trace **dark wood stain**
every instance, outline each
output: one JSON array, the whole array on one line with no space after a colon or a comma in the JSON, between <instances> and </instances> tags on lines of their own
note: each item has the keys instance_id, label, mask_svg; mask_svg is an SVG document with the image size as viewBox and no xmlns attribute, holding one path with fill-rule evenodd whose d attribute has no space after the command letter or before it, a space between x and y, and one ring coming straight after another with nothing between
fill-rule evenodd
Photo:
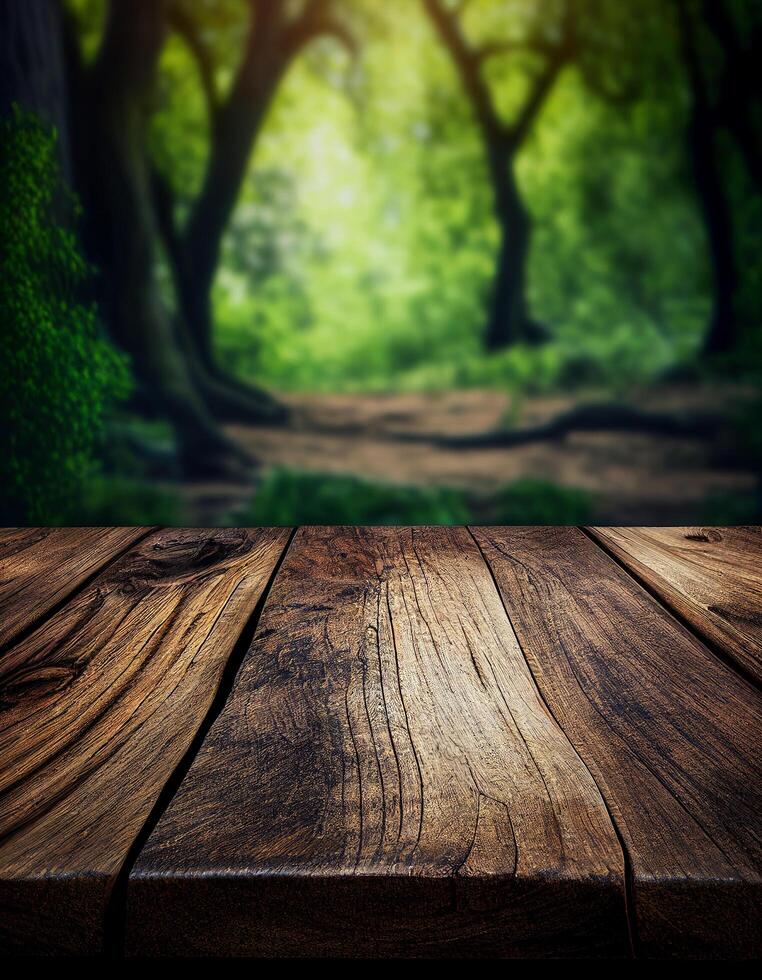
<instances>
[{"instance_id":1,"label":"dark wood stain","mask_svg":"<svg viewBox=\"0 0 762 980\"><path fill-rule=\"evenodd\" d=\"M300 530L269 597L259 629L225 709L213 727L187 777L136 862L129 885L128 950L153 954L316 955L627 955L623 855L596 784L538 694L483 559L466 529L319 529Z\"/></svg>"}]
</instances>

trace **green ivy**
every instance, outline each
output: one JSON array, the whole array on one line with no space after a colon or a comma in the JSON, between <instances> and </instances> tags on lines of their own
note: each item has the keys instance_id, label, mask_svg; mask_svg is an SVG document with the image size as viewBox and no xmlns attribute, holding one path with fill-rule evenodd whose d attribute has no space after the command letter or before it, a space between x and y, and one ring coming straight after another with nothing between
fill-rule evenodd
<instances>
[{"instance_id":1,"label":"green ivy","mask_svg":"<svg viewBox=\"0 0 762 980\"><path fill-rule=\"evenodd\" d=\"M0 120L0 322L3 335L3 355L0 359L0 515L5 523L52 523L75 511L83 486L97 468L98 451L110 406L129 392L127 361L104 339L95 306L78 298L91 270L78 248L75 227L80 208L62 180L55 133L44 126L38 118L14 106L11 114Z\"/></svg>"}]
</instances>

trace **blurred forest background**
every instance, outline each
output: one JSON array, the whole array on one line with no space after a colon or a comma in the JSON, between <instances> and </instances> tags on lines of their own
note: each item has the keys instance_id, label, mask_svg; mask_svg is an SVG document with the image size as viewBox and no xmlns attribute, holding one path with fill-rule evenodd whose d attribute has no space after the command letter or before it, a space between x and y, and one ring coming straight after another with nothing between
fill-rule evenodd
<instances>
[{"instance_id":1,"label":"blurred forest background","mask_svg":"<svg viewBox=\"0 0 762 980\"><path fill-rule=\"evenodd\" d=\"M0 506L4 523L450 523L729 523L762 522L762 109L756 62L762 37L762 0L62 0L0 0L0 323Z\"/></svg>"}]
</instances>

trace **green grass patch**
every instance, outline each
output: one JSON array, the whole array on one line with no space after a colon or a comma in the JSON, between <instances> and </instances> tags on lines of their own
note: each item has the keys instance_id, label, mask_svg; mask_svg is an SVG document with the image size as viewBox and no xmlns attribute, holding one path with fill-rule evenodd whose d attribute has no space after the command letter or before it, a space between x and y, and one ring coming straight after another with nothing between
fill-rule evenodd
<instances>
[{"instance_id":1,"label":"green grass patch","mask_svg":"<svg viewBox=\"0 0 762 980\"><path fill-rule=\"evenodd\" d=\"M592 497L583 491L561 487L539 480L522 480L503 488L493 497L476 503L463 491L447 488L425 488L382 484L354 477L304 472L279 467L268 474L248 510L237 516L234 521L257 526L306 524L447 525L471 523L538 524L575 524L588 522L592 515Z\"/></svg>"},{"instance_id":2,"label":"green grass patch","mask_svg":"<svg viewBox=\"0 0 762 980\"><path fill-rule=\"evenodd\" d=\"M762 496L758 492L745 494L731 493L715 493L706 498L703 504L700 524L710 526L725 526L756 525L762 523Z\"/></svg>"},{"instance_id":3,"label":"green grass patch","mask_svg":"<svg viewBox=\"0 0 762 980\"><path fill-rule=\"evenodd\" d=\"M493 512L489 516L496 524L517 525L575 525L589 523L593 514L593 498L588 492L579 489L563 487L538 479L523 479L506 486L498 492L490 508Z\"/></svg>"},{"instance_id":4,"label":"green grass patch","mask_svg":"<svg viewBox=\"0 0 762 980\"><path fill-rule=\"evenodd\" d=\"M153 525L182 526L185 522L183 510L178 496L169 489L159 488L147 482L97 474L86 486L78 499L60 516L60 523L73 525L82 524L93 526L120 526Z\"/></svg>"},{"instance_id":5,"label":"green grass patch","mask_svg":"<svg viewBox=\"0 0 762 980\"><path fill-rule=\"evenodd\" d=\"M278 468L269 473L258 491L250 508L242 517L244 523L256 525L331 524L405 525L416 524L459 524L468 522L470 514L465 495L461 492L451 489L403 487L380 484L353 477L310 473Z\"/></svg>"}]
</instances>

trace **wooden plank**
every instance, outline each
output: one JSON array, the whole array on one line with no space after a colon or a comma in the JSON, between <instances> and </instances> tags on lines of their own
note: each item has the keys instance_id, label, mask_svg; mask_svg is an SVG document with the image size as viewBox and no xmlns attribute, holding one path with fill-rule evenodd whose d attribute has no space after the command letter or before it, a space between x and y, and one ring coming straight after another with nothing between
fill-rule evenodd
<instances>
[{"instance_id":1,"label":"wooden plank","mask_svg":"<svg viewBox=\"0 0 762 980\"><path fill-rule=\"evenodd\" d=\"M277 577L233 691L183 782L137 859L129 880L127 950L134 954L297 955L621 955L627 952L622 852L595 782L541 701L485 564L466 529L302 528Z\"/></svg>"},{"instance_id":2,"label":"wooden plank","mask_svg":"<svg viewBox=\"0 0 762 980\"><path fill-rule=\"evenodd\" d=\"M716 528L700 527L639 528L590 528L591 533L672 609L685 619L701 636L721 649L757 681L762 683L762 530L758 527Z\"/></svg>"},{"instance_id":3,"label":"wooden plank","mask_svg":"<svg viewBox=\"0 0 762 980\"><path fill-rule=\"evenodd\" d=\"M759 922L762 863L762 784L759 749L762 742L762 706L759 692L709 651L594 543L575 528L480 528L473 531L493 571L519 639L546 701L598 782L630 855L640 952L648 956L748 956L761 954Z\"/></svg>"},{"instance_id":4,"label":"wooden plank","mask_svg":"<svg viewBox=\"0 0 762 980\"><path fill-rule=\"evenodd\" d=\"M7 646L25 630L37 623L107 563L147 534L151 528L89 528L0 528L0 648Z\"/></svg>"},{"instance_id":5,"label":"wooden plank","mask_svg":"<svg viewBox=\"0 0 762 980\"><path fill-rule=\"evenodd\" d=\"M220 678L241 629L250 616L288 540L287 530L164 530L151 535L103 573L41 627L5 653L0 662L0 950L89 954L102 947L104 913L112 886L130 848L167 781L188 748L217 691Z\"/></svg>"}]
</instances>

